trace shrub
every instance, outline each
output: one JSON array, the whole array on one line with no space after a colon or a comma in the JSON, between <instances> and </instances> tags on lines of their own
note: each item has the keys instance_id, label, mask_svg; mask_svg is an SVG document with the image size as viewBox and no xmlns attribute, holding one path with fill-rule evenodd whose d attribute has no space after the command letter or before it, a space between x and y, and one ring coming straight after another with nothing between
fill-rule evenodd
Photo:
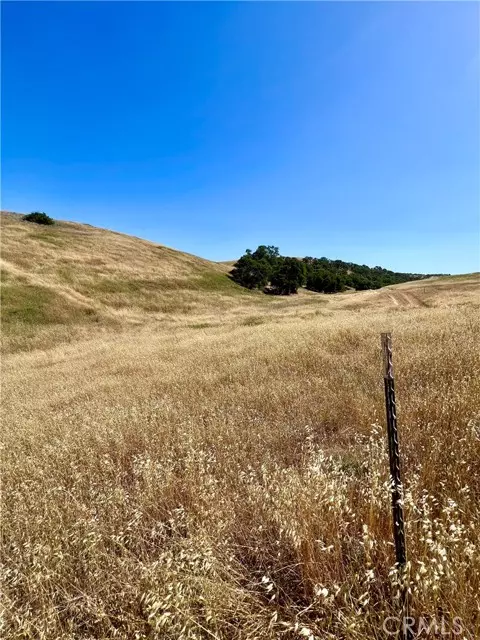
<instances>
[{"instance_id":1,"label":"shrub","mask_svg":"<svg viewBox=\"0 0 480 640\"><path fill-rule=\"evenodd\" d=\"M44 212L32 212L32 213L25 215L23 218L25 221L32 222L39 224L48 225L54 225L54 220Z\"/></svg>"}]
</instances>

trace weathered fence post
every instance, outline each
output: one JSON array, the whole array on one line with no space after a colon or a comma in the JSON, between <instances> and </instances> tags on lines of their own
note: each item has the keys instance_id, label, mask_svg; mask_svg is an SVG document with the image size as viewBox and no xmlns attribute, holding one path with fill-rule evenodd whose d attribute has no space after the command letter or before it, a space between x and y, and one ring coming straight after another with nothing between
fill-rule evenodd
<instances>
[{"instance_id":1,"label":"weathered fence post","mask_svg":"<svg viewBox=\"0 0 480 640\"><path fill-rule=\"evenodd\" d=\"M401 623L401 635L405 640L409 640L412 636L409 625L408 596L408 589L406 572L407 560L403 505L403 486L401 480L399 444L397 422L392 353L391 333L382 333L381 338L384 361L384 380L387 426L391 484L393 529L398 576L400 589Z\"/></svg>"}]
</instances>

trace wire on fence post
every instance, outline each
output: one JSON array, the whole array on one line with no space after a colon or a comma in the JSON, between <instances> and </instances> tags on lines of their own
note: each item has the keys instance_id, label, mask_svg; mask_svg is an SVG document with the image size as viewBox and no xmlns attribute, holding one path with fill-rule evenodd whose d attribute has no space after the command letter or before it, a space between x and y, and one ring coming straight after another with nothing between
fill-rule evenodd
<instances>
[{"instance_id":1,"label":"wire on fence post","mask_svg":"<svg viewBox=\"0 0 480 640\"><path fill-rule=\"evenodd\" d=\"M387 426L391 484L393 528L396 560L400 587L401 625L400 635L406 640L410 640L412 636L409 625L408 596L408 588L406 577L407 558L403 506L403 486L401 480L399 444L397 422L392 353L391 333L382 333L381 338L384 361L384 380Z\"/></svg>"}]
</instances>

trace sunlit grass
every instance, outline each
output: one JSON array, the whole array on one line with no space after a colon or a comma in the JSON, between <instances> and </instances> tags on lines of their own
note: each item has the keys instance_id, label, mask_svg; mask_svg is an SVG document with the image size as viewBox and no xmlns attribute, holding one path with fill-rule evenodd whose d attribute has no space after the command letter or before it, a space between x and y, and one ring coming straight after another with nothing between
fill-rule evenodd
<instances>
[{"instance_id":1,"label":"sunlit grass","mask_svg":"<svg viewBox=\"0 0 480 640\"><path fill-rule=\"evenodd\" d=\"M68 282L53 279L58 263L23 270L20 262L7 261L5 287L46 287L54 302L10 289L19 304L32 304L33 322L12 319L3 362L2 556L3 620L2 637L13 639L220 639L335 638L358 640L384 637L383 620L397 612L384 411L380 332L392 330L404 481L412 616L462 618L466 638L480 637L479 601L480 585L480 367L478 333L478 295L469 277L444 285L440 281L337 296L306 294L280 299L261 295L231 296L216 292L217 274L207 290L179 289L141 300L151 308L143 311L129 288L111 292L112 306L106 305L91 291L74 289L86 274L72 262ZM112 269L108 278L149 280L148 260L114 270L111 256L91 248L77 259L89 263L91 283L98 282L94 269ZM99 322L59 321L59 314L90 303L99 315ZM201 275L185 270L185 282ZM53 313L53 322L42 321L42 313ZM130 297L131 307L115 307Z\"/></svg>"},{"instance_id":2,"label":"sunlit grass","mask_svg":"<svg viewBox=\"0 0 480 640\"><path fill-rule=\"evenodd\" d=\"M478 417L480 372L475 310L455 308L363 313L339 312L329 318L312 315L300 321L288 316L261 325L244 318L236 326L166 330L146 328L10 357L5 365L4 410L9 417L4 430L3 501L5 637L72 638L84 637L251 638L301 637L382 638L382 619L396 610L390 572L393 563L379 339L380 330L393 329L400 428L404 467L412 610L427 615L460 616L474 638L480 631L477 612L480 572L478 543L480 458Z\"/></svg>"}]
</instances>

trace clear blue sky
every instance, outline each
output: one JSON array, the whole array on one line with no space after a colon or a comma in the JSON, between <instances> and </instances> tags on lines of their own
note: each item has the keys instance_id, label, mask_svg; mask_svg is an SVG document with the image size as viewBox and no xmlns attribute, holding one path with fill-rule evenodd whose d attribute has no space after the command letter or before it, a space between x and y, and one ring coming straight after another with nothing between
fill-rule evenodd
<instances>
[{"instance_id":1,"label":"clear blue sky","mask_svg":"<svg viewBox=\"0 0 480 640\"><path fill-rule=\"evenodd\" d=\"M325 256L405 271L458 273L479 270L480 160L479 3L374 3L34 2L2 2L2 208L19 211L43 210L57 218L80 221L137 235L215 260L232 259L261 243L278 245L282 254Z\"/></svg>"}]
</instances>

